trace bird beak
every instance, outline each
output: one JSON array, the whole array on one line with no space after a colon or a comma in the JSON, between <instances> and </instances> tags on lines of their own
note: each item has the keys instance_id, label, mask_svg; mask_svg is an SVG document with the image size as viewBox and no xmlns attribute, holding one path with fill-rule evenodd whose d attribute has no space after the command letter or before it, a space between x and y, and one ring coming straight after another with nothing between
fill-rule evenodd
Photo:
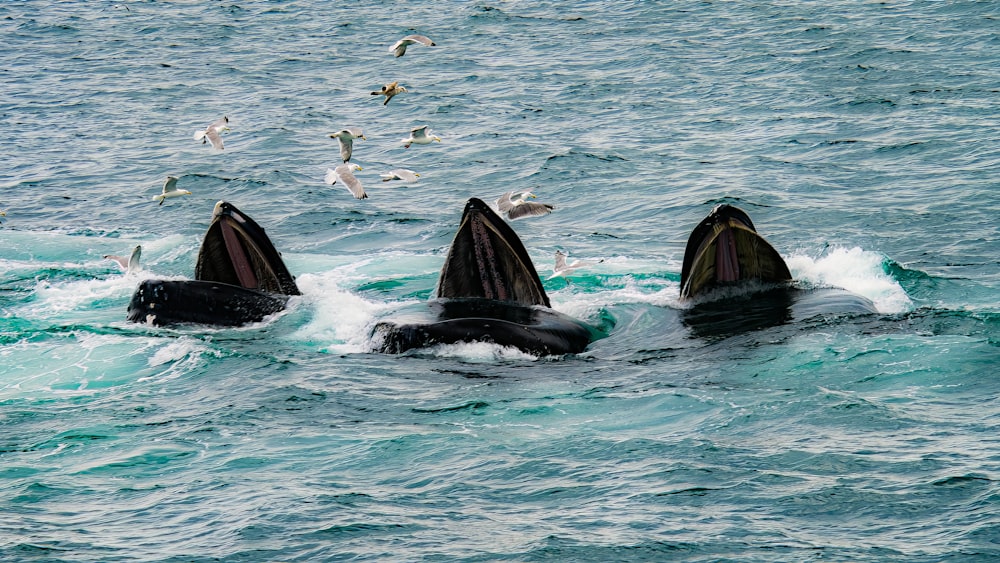
<instances>
[{"instance_id":1,"label":"bird beak","mask_svg":"<svg viewBox=\"0 0 1000 563\"><path fill-rule=\"evenodd\" d=\"M367 140L366 136L362 135L360 138L364 140Z\"/></svg>"},{"instance_id":2,"label":"bird beak","mask_svg":"<svg viewBox=\"0 0 1000 563\"><path fill-rule=\"evenodd\" d=\"M442 142L441 138L440 138L436 136L435 135L434 140L435 140L439 142Z\"/></svg>"},{"instance_id":3,"label":"bird beak","mask_svg":"<svg viewBox=\"0 0 1000 563\"><path fill-rule=\"evenodd\" d=\"M360 171L364 170L363 169L359 164L357 170Z\"/></svg>"}]
</instances>

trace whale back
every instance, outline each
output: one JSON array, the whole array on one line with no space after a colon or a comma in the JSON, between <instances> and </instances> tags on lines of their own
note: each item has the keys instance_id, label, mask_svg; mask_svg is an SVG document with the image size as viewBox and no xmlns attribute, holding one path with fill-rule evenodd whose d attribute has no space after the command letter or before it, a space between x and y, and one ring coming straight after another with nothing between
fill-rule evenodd
<instances>
[{"instance_id":1,"label":"whale back","mask_svg":"<svg viewBox=\"0 0 1000 563\"><path fill-rule=\"evenodd\" d=\"M786 264L779 254L756 230L748 215L739 208L723 204L715 208L692 232L687 242L681 276L681 298L692 298L717 286L749 280L765 282L789 282L792 277Z\"/></svg>"},{"instance_id":2,"label":"whale back","mask_svg":"<svg viewBox=\"0 0 1000 563\"><path fill-rule=\"evenodd\" d=\"M481 200L472 197L466 204L460 224L449 251L439 278L436 294L438 298L478 298L511 302L521 305L541 305L550 308L550 303L537 273L520 239L507 223L495 213Z\"/></svg>"},{"instance_id":3,"label":"whale back","mask_svg":"<svg viewBox=\"0 0 1000 563\"><path fill-rule=\"evenodd\" d=\"M220 201L213 210L213 218L200 248L195 268L195 280L224 283L272 294L299 295L300 291L278 252L262 228L255 221L228 202Z\"/></svg>"}]
</instances>

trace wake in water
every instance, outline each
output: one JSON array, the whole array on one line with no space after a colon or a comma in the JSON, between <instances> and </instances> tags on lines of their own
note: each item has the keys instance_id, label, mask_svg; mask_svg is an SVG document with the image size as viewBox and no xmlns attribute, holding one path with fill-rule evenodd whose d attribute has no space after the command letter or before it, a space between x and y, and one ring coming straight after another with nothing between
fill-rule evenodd
<instances>
[{"instance_id":1,"label":"wake in water","mask_svg":"<svg viewBox=\"0 0 1000 563\"><path fill-rule=\"evenodd\" d=\"M373 294L367 289L391 281L387 287L413 288L410 282L402 285L393 281L411 273L394 271L396 266L416 269L422 275L426 295L433 289L433 273L439 259L431 255L391 254L352 262L346 257L293 255L289 259L293 271L298 264L332 268L300 274L296 279L304 295L293 306L296 325L291 332L290 339L330 353L359 353L367 350L367 332L378 317L389 310L421 301L392 289ZM83 262L54 262L41 258L30 261L3 261L8 285L16 279L28 281L43 276L41 281L24 284L22 298L6 303L7 314L33 322L48 322L76 318L79 323L122 325L124 305L137 282L153 275L183 281L184 275L168 274L178 268L172 264L187 261L192 245L181 237L142 242L148 262L143 272L123 274L114 271L111 264L96 258ZM691 306L678 300L677 272L659 269L662 263L613 256L568 279L546 280L554 309L599 326L607 309L629 303L683 310ZM881 314L894 314L909 311L912 305L901 285L884 271L885 256L858 248L835 248L817 258L794 253L787 259L798 285L805 287L838 287L870 299ZM67 245L76 247L80 254L95 253L79 245L90 241L76 237L61 237L52 248L64 251ZM451 351L473 348L456 346Z\"/></svg>"},{"instance_id":2,"label":"wake in water","mask_svg":"<svg viewBox=\"0 0 1000 563\"><path fill-rule=\"evenodd\" d=\"M901 313L911 309L912 303L900 284L885 271L886 256L856 247L848 249L838 247L815 259L802 255L792 255L786 260L796 279L815 287L836 287L858 294L871 300L880 313Z\"/></svg>"},{"instance_id":3,"label":"wake in water","mask_svg":"<svg viewBox=\"0 0 1000 563\"><path fill-rule=\"evenodd\" d=\"M6 341L23 348L18 365L11 365L0 392L13 397L40 391L82 393L139 380L157 381L181 376L214 358L230 354L231 338L255 340L263 328L277 336L271 346L289 345L331 354L360 354L370 351L368 335L374 322L391 310L422 302L432 291L440 256L394 252L359 260L349 256L289 255L290 268L309 270L296 278L303 295L290 301L289 310L243 328L180 327L172 329L153 329L124 322L126 302L139 281L151 276L176 280L189 279L175 272L187 270L196 245L188 238L177 236L154 240L113 240L46 234L37 246L41 253L30 260L3 260L4 286L18 289L2 298ZM681 313L692 305L678 300L677 263L613 256L570 277L546 281L554 309L612 333L612 341L644 347L658 340L628 334L643 324L635 315L664 318L658 311ZM787 260L798 284L807 287L839 287L871 299L881 314L906 313L912 305L901 285L883 270L884 256L857 248L835 248L817 259L796 253ZM454 358L473 363L538 359L530 354L489 343L467 343L436 346L410 354ZM100 255L141 243L146 261L140 272L124 273ZM679 324L672 329L662 326L657 330L686 330ZM643 308L629 312L629 305Z\"/></svg>"}]
</instances>

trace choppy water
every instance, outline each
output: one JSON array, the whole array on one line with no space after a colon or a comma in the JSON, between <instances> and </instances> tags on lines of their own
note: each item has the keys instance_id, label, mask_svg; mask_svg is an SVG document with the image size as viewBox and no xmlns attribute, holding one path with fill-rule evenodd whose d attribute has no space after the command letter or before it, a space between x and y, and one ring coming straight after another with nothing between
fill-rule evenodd
<instances>
[{"instance_id":1,"label":"choppy water","mask_svg":"<svg viewBox=\"0 0 1000 563\"><path fill-rule=\"evenodd\" d=\"M659 2L330 3L303 2L24 2L0 4L0 158L0 472L0 549L4 559L61 561L364 560L992 561L1000 555L1000 452L998 174L1000 162L1000 5L993 2ZM556 309L612 330L580 356L541 359L487 345L453 346L397 357L366 353L365 329L380 312L429 297L465 200L527 187L557 208L552 215L513 223L545 278L556 248L603 263L545 284ZM760 329L704 335L689 325L677 297L683 245L693 226L719 201L740 205L787 260L800 284L840 286L873 299L881 314L854 318L811 318ZM188 278L215 201L230 200L267 229L305 293L279 318L241 329L154 329L124 322L131 291L147 276ZM372 197L360 202L322 180L338 153L328 134L350 124L366 129L353 158ZM192 133L224 114L233 121L223 153L192 141ZM124 253L143 245L144 271L124 275L101 255ZM400 165L423 174L413 187L381 187L377 173ZM169 173L194 194L158 206L150 200ZM405 149L397 142L418 124L429 124L444 142ZM393 59L387 46L412 31L438 42ZM368 92L393 79L409 89L385 107Z\"/></svg>"}]
</instances>

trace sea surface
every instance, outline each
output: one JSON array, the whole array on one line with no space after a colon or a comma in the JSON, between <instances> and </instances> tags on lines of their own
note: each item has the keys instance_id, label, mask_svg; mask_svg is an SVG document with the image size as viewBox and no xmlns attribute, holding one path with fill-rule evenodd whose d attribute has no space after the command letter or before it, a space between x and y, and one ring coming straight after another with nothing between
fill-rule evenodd
<instances>
[{"instance_id":1,"label":"sea surface","mask_svg":"<svg viewBox=\"0 0 1000 563\"><path fill-rule=\"evenodd\" d=\"M551 2L132 1L0 2L0 390L0 559L7 561L808 561L895 562L997 561L1000 546L1000 3L987 1ZM367 330L385 312L430 298L466 199L531 188L554 212L514 222L557 309L609 332L578 356L538 357L488 344L441 346L397 356L372 353ZM726 325L701 331L677 297L684 246L693 227L720 202L739 206L786 259L800 287L839 287L872 299L879 314L818 316L761 326ZM229 200L267 229L303 292L284 313L244 328L152 327L126 322L126 305L140 281L149 278L189 279L214 204ZM361 202L323 177L340 159L333 131L362 126L353 157L370 198ZM193 134L224 115L231 120L222 151L193 140ZM549 281L555 250L600 263ZM125 253L142 246L142 270L125 274L103 255ZM443 141L405 149L399 140L424 123ZM393 58L389 46L410 32L436 41ZM417 184L381 183L378 174L399 166L421 173ZM192 195L152 202L169 174ZM392 80L408 88L385 106L369 92Z\"/></svg>"}]
</instances>

